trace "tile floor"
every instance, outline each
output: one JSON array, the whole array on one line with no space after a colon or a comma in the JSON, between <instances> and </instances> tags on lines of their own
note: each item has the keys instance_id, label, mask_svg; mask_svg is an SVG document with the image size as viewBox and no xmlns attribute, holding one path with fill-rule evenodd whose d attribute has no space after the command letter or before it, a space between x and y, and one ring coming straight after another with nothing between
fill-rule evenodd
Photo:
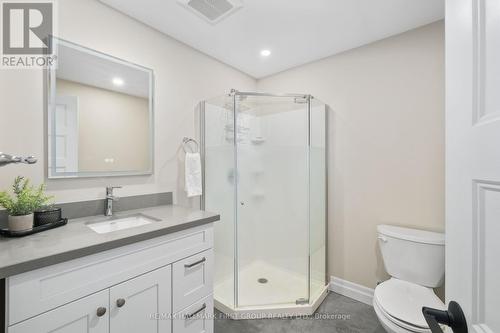
<instances>
[{"instance_id":1,"label":"tile floor","mask_svg":"<svg viewBox=\"0 0 500 333\"><path fill-rule=\"evenodd\" d=\"M334 293L330 293L316 313L316 316L329 317L320 319L306 318L284 319L239 320L223 319L221 313L218 313L218 318L215 322L215 333L328 333L332 332L345 333L386 333L380 324L372 307L365 304Z\"/></svg>"}]
</instances>

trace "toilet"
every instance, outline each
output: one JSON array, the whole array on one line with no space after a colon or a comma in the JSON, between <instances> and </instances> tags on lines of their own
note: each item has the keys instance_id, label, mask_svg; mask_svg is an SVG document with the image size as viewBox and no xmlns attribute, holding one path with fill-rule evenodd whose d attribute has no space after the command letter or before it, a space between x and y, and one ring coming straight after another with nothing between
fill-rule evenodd
<instances>
[{"instance_id":1,"label":"toilet","mask_svg":"<svg viewBox=\"0 0 500 333\"><path fill-rule=\"evenodd\" d=\"M381 324L388 333L431 332L422 314L422 307L425 306L442 310L446 310L445 304L438 298L432 289L442 285L444 281L445 265L445 234L387 225L379 225L377 228L379 245L386 270L392 278L379 284L375 290L373 300L374 309Z\"/></svg>"}]
</instances>

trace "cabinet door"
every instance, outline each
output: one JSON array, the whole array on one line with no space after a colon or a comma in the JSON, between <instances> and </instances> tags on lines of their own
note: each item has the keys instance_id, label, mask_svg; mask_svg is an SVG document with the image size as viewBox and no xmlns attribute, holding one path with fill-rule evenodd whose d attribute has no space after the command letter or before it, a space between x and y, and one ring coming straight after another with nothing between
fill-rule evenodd
<instances>
[{"instance_id":1,"label":"cabinet door","mask_svg":"<svg viewBox=\"0 0 500 333\"><path fill-rule=\"evenodd\" d=\"M110 333L171 333L171 266L165 266L117 285L110 289Z\"/></svg>"},{"instance_id":2,"label":"cabinet door","mask_svg":"<svg viewBox=\"0 0 500 333\"><path fill-rule=\"evenodd\" d=\"M109 297L109 290L104 290L55 309L10 327L7 330L8 333L95 333L107 333L109 325L109 313L108 309Z\"/></svg>"}]
</instances>

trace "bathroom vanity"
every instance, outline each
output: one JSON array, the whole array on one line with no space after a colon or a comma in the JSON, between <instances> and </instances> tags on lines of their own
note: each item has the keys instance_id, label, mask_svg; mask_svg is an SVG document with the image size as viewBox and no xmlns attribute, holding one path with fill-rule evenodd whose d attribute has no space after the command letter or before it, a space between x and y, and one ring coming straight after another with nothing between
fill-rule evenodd
<instances>
[{"instance_id":1,"label":"bathroom vanity","mask_svg":"<svg viewBox=\"0 0 500 333\"><path fill-rule=\"evenodd\" d=\"M118 213L115 219L141 214L155 221L149 224L117 231L98 233L89 227L104 217L77 218L64 227L20 239L0 239L0 276L3 280L2 295L4 299L3 324L7 333L69 332L74 333L84 332L101 333L110 332L129 333L167 332L184 333L213 332L213 223L219 219L219 215L172 205Z\"/></svg>"},{"instance_id":2,"label":"bathroom vanity","mask_svg":"<svg viewBox=\"0 0 500 333\"><path fill-rule=\"evenodd\" d=\"M114 187L107 187L105 200L62 204L63 215L71 220L66 226L17 239L0 239L0 325L5 333L84 333L209 333L213 332L213 222L220 220L218 215L171 204L172 194L160 193L124 198L115 204ZM147 176L154 173L154 94L154 77L152 69L54 37L52 41L58 49L58 66L47 68L46 155L47 178L64 183L67 178L133 176Z\"/></svg>"}]
</instances>

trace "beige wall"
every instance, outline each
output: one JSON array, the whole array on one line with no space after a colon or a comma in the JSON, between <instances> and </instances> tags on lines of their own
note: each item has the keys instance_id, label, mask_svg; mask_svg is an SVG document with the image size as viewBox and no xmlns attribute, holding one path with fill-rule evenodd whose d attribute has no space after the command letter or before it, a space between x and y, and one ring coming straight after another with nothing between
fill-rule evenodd
<instances>
[{"instance_id":1,"label":"beige wall","mask_svg":"<svg viewBox=\"0 0 500 333\"><path fill-rule=\"evenodd\" d=\"M183 154L179 147L183 137L195 135L194 109L199 101L228 92L232 88L256 90L254 79L136 21L94 0L58 0L58 36L69 41L154 69L155 78L155 172L154 176L122 177L47 181L49 192L55 195L57 201L63 202L103 198L105 194L104 186L125 185L116 193L123 196L168 191L174 191L175 202L194 205L196 199L188 201L185 196L181 179ZM42 70L0 70L0 150L20 154L34 154L41 160L34 166L19 165L0 168L0 190L9 186L16 175L26 175L38 183L46 181L44 167L44 91Z\"/></svg>"},{"instance_id":2,"label":"beige wall","mask_svg":"<svg viewBox=\"0 0 500 333\"><path fill-rule=\"evenodd\" d=\"M377 281L387 278L376 244L376 225L387 223L433 230L444 230L444 25L442 21L415 30L278 74L258 81L258 89L262 91L281 92L300 92L311 93L331 106L329 142L330 146L329 169L329 232L328 267L331 275L373 288Z\"/></svg>"},{"instance_id":3,"label":"beige wall","mask_svg":"<svg viewBox=\"0 0 500 333\"><path fill-rule=\"evenodd\" d=\"M391 223L434 230L443 230L444 223L444 28L440 22L257 81L259 90L281 92L309 92L332 106L330 121L329 199L329 270L332 275L373 288L377 281L386 278L376 244L376 224ZM147 177L128 177L48 181L48 190L61 202L103 198L105 185L125 185L118 195L130 195L174 190L176 202L183 204L195 204L186 199L182 190L182 155L179 146L183 136L192 136L195 132L194 109L198 101L227 92L231 87L251 91L257 89L255 80L125 16L93 0L65 0L59 2L59 37L155 69L155 175ZM0 75L0 149L7 152L38 155L40 162L34 166L19 165L1 168L0 189L9 186L15 176L20 174L30 177L37 183L45 181L44 166L44 121L43 116L44 92L42 71L37 70L1 70Z\"/></svg>"},{"instance_id":4,"label":"beige wall","mask_svg":"<svg viewBox=\"0 0 500 333\"><path fill-rule=\"evenodd\" d=\"M149 99L138 97L66 80L57 79L57 96L77 96L78 100L78 171L85 172L120 171L146 171L150 169L150 154L149 137L151 132L149 128ZM105 161L112 158L112 163Z\"/></svg>"}]
</instances>

